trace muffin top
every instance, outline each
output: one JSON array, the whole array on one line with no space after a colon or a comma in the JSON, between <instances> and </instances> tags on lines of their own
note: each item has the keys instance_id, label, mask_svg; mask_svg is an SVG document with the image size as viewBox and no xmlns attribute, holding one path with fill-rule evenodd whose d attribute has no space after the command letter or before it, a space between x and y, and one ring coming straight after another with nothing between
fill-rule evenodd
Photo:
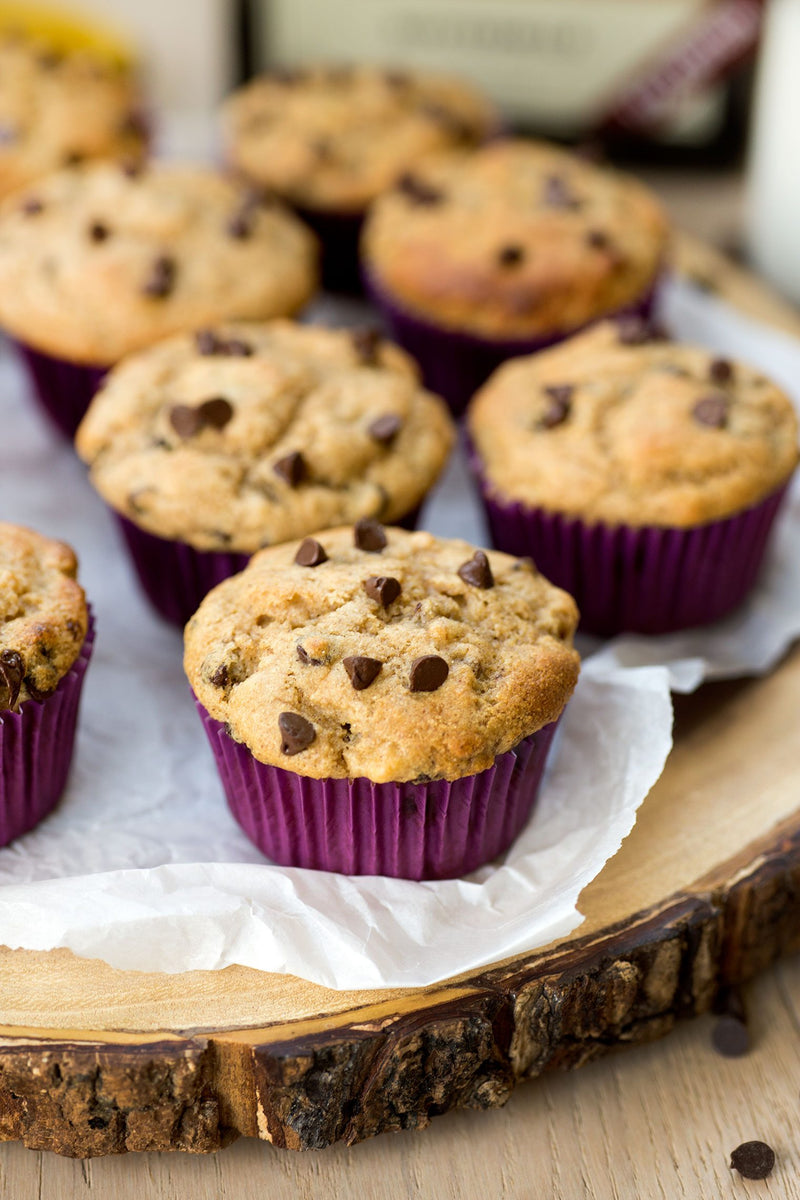
<instances>
[{"instance_id":1,"label":"muffin top","mask_svg":"<svg viewBox=\"0 0 800 1200\"><path fill-rule=\"evenodd\" d=\"M367 522L323 532L317 539L270 548L256 555L244 572L227 580L210 592L186 628L185 667L194 692L204 707L262 762L314 777L365 777L377 782L459 778L489 768L496 757L559 716L576 684L580 660L571 643L578 616L573 600L538 574L531 562L423 532L412 533Z\"/></svg>"},{"instance_id":2,"label":"muffin top","mask_svg":"<svg viewBox=\"0 0 800 1200\"><path fill-rule=\"evenodd\" d=\"M84 592L76 581L77 560L70 547L26 528L0 522L0 711L18 709L20 704L29 699L41 700L53 692L77 659L88 630L88 613Z\"/></svg>"},{"instance_id":3,"label":"muffin top","mask_svg":"<svg viewBox=\"0 0 800 1200\"><path fill-rule=\"evenodd\" d=\"M440 75L363 66L341 67L318 65L303 69L285 69L252 81L229 98L223 111L230 161L245 174L301 207L357 213L428 152L481 142L498 124L497 112L482 95L462 81Z\"/></svg>"},{"instance_id":4,"label":"muffin top","mask_svg":"<svg viewBox=\"0 0 800 1200\"><path fill-rule=\"evenodd\" d=\"M105 156L140 156L146 139L138 92L130 70L86 50L67 52L55 51L45 43L16 34L0 38L0 197L66 164Z\"/></svg>"},{"instance_id":5,"label":"muffin top","mask_svg":"<svg viewBox=\"0 0 800 1200\"><path fill-rule=\"evenodd\" d=\"M638 299L651 287L666 250L667 224L661 209L647 189L631 178L592 166L547 144L521 140L497 140L472 153L452 152L427 160L377 200L370 210L362 241L365 262L376 285L409 310L442 326L495 339L522 339L571 330Z\"/></svg>"},{"instance_id":6,"label":"muffin top","mask_svg":"<svg viewBox=\"0 0 800 1200\"><path fill-rule=\"evenodd\" d=\"M246 552L369 515L397 521L419 504L441 470L454 440L453 425L442 401L421 389L410 358L368 330L335 330L280 321L258 324L229 324L166 340L122 362L108 376L77 433L76 446L90 467L93 483L109 504L149 532L203 549Z\"/></svg>"},{"instance_id":7,"label":"muffin top","mask_svg":"<svg viewBox=\"0 0 800 1200\"><path fill-rule=\"evenodd\" d=\"M246 190L208 167L159 164L137 167L106 162L61 171L38 181L31 190L9 197L0 208L0 323L16 337L42 351L73 361L107 365L165 335L223 319L260 319L293 313L307 301L316 285L316 245L312 235L293 215L252 189Z\"/></svg>"},{"instance_id":8,"label":"muffin top","mask_svg":"<svg viewBox=\"0 0 800 1200\"><path fill-rule=\"evenodd\" d=\"M492 495L576 517L613 524L687 527L725 518L762 500L787 480L798 461L798 423L790 400L774 383L749 366L717 357L703 348L649 339L641 323L603 323L545 352L505 363L474 398L467 420Z\"/></svg>"}]
</instances>

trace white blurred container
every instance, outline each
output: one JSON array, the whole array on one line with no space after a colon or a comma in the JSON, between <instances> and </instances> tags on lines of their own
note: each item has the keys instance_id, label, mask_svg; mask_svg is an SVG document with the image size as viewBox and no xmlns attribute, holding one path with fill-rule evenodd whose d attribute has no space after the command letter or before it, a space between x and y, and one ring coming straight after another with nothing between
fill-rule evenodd
<instances>
[{"instance_id":1,"label":"white blurred container","mask_svg":"<svg viewBox=\"0 0 800 1200\"><path fill-rule=\"evenodd\" d=\"M751 257L756 267L790 298L800 303L800 0L769 0L759 62L749 158L747 210L747 239Z\"/></svg>"}]
</instances>

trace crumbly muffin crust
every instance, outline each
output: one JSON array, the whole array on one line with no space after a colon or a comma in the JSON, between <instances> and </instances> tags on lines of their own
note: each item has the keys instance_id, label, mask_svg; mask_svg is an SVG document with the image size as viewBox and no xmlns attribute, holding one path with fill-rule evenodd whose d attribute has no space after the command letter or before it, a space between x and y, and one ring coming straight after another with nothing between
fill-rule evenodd
<instances>
[{"instance_id":1,"label":"crumbly muffin crust","mask_svg":"<svg viewBox=\"0 0 800 1200\"><path fill-rule=\"evenodd\" d=\"M473 400L468 419L470 432L490 488L500 501L516 501L587 520L615 524L687 527L725 518L761 501L786 481L798 462L798 422L790 400L774 383L747 365L718 358L702 348L664 341L648 341L641 325L604 323L548 351L511 361L500 368Z\"/></svg>"},{"instance_id":2,"label":"crumbly muffin crust","mask_svg":"<svg viewBox=\"0 0 800 1200\"><path fill-rule=\"evenodd\" d=\"M489 768L496 757L560 715L576 683L580 661L571 644L578 614L571 597L549 584L530 563L498 552L478 552L466 542L378 526L366 537L348 526L319 534L313 554L306 543L273 547L255 556L246 570L222 583L208 595L186 629L185 669L198 700L262 761L313 777L366 777L376 782L458 778Z\"/></svg>"},{"instance_id":3,"label":"crumbly muffin crust","mask_svg":"<svg viewBox=\"0 0 800 1200\"><path fill-rule=\"evenodd\" d=\"M361 243L365 264L377 287L406 309L441 326L492 339L528 338L571 330L639 299L652 285L664 257L667 235L666 219L652 194L634 179L590 165L545 143L512 139L492 142L471 154L455 152L427 160L393 190L381 195L370 210Z\"/></svg>"},{"instance_id":4,"label":"crumbly muffin crust","mask_svg":"<svg viewBox=\"0 0 800 1200\"><path fill-rule=\"evenodd\" d=\"M26 528L7 523L0 523L0 711L16 710L28 699L43 699L53 692L77 659L88 631L88 613L84 591L76 581L77 560L70 547Z\"/></svg>"},{"instance_id":5,"label":"crumbly muffin crust","mask_svg":"<svg viewBox=\"0 0 800 1200\"><path fill-rule=\"evenodd\" d=\"M44 43L17 34L0 37L0 197L7 194L66 164L101 157L140 156L144 149L145 135L137 86L130 70L85 51L56 53Z\"/></svg>"},{"instance_id":6,"label":"crumbly muffin crust","mask_svg":"<svg viewBox=\"0 0 800 1200\"><path fill-rule=\"evenodd\" d=\"M234 323L172 338L124 361L109 375L78 431L76 449L91 468L92 483L110 505L149 532L202 549L246 552L369 515L396 521L418 506L443 467L454 440L454 427L442 401L421 389L411 359L367 330L337 330L276 321L262 324Z\"/></svg>"},{"instance_id":7,"label":"crumbly muffin crust","mask_svg":"<svg viewBox=\"0 0 800 1200\"><path fill-rule=\"evenodd\" d=\"M441 75L364 66L342 67L315 65L304 69L277 71L252 81L229 98L223 111L230 161L250 177L303 208L359 213L383 190L391 186L402 172L415 166L422 155L457 145L478 144L499 124L496 111L480 93L460 80Z\"/></svg>"},{"instance_id":8,"label":"crumbly muffin crust","mask_svg":"<svg viewBox=\"0 0 800 1200\"><path fill-rule=\"evenodd\" d=\"M14 336L44 352L73 361L105 365L168 334L223 319L261 319L294 313L309 299L316 285L316 243L308 229L279 205L205 167L153 163L140 170L124 164L100 163L56 172L0 205L0 323Z\"/></svg>"}]
</instances>

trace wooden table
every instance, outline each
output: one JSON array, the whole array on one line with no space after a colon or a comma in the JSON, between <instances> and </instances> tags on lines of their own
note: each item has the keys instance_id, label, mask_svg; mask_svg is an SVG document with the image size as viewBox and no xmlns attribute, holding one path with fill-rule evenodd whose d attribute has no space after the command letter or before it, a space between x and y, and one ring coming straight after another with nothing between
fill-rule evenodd
<instances>
[{"instance_id":1,"label":"wooden table","mask_svg":"<svg viewBox=\"0 0 800 1200\"><path fill-rule=\"evenodd\" d=\"M800 1098L800 961L790 959L767 972L747 989L754 1046L747 1058L722 1059L710 1048L710 1017L682 1026L666 1040L599 1061L571 1074L551 1074L516 1091L505 1109L488 1112L457 1112L438 1119L427 1132L384 1136L354 1147L297 1155L244 1139L215 1157L149 1154L88 1161L65 1160L10 1144L0 1147L0 1195L17 1200L105 1196L184 1200L295 1196L432 1197L556 1197L635 1197L639 1200L745 1195L800 1197L795 1131ZM737 180L692 180L662 176L653 178L681 224L703 236L731 242L737 233L739 193ZM755 1138L768 1141L778 1153L778 1164L768 1182L746 1183L727 1168L729 1152L740 1142ZM762 313L789 327L793 320L764 297Z\"/></svg>"}]
</instances>

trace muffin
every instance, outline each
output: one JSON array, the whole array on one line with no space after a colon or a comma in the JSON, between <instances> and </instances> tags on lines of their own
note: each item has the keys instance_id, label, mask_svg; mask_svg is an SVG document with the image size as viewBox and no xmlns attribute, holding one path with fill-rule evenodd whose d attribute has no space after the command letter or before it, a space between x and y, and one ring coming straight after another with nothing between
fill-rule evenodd
<instances>
[{"instance_id":1,"label":"muffin","mask_svg":"<svg viewBox=\"0 0 800 1200\"><path fill-rule=\"evenodd\" d=\"M63 792L71 763L81 689L91 653L93 638L92 624L83 590L76 581L77 563L71 548L28 529L6 523L0 523L0 846L28 831L54 808Z\"/></svg>"},{"instance_id":2,"label":"muffin","mask_svg":"<svg viewBox=\"0 0 800 1200\"><path fill-rule=\"evenodd\" d=\"M635 180L592 166L546 144L521 140L494 141L474 153L450 152L420 165L374 203L364 228L362 248L366 281L396 340L419 359L426 383L461 411L474 391L503 360L550 345L601 317L616 314L649 314L666 247L667 223L654 197Z\"/></svg>"},{"instance_id":3,"label":"muffin","mask_svg":"<svg viewBox=\"0 0 800 1200\"><path fill-rule=\"evenodd\" d=\"M292 205L320 236L323 247L323 281L328 288L351 291L360 288L357 248L359 232L368 204L427 154L457 146L477 145L500 126L496 111L482 95L462 81L442 75L365 66L317 66L279 70L248 83L228 99L223 111L228 158L233 166Z\"/></svg>"},{"instance_id":4,"label":"muffin","mask_svg":"<svg viewBox=\"0 0 800 1200\"><path fill-rule=\"evenodd\" d=\"M792 403L776 385L754 369L696 347L649 339L641 324L616 325L608 321L548 351L504 364L477 395L468 412L468 423L494 544L508 552L531 555L544 573L576 597L585 629L605 636L624 631L657 634L712 622L738 606L754 584L777 512L798 458L798 426Z\"/></svg>"},{"instance_id":5,"label":"muffin","mask_svg":"<svg viewBox=\"0 0 800 1200\"><path fill-rule=\"evenodd\" d=\"M23 348L40 400L62 430L72 436L103 373L121 358L167 335L223 319L264 319L293 313L304 305L316 287L316 245L313 237L297 219L274 202L203 166L117 164L110 162L63 170L37 182L32 189L8 198L0 208L0 324Z\"/></svg>"},{"instance_id":6,"label":"muffin","mask_svg":"<svg viewBox=\"0 0 800 1200\"><path fill-rule=\"evenodd\" d=\"M62 166L104 157L137 159L144 153L146 130L138 87L129 66L86 48L58 49L43 40L17 33L0 33L0 198L28 185Z\"/></svg>"},{"instance_id":7,"label":"muffin","mask_svg":"<svg viewBox=\"0 0 800 1200\"><path fill-rule=\"evenodd\" d=\"M78 432L76 448L91 469L91 481L120 519L144 588L155 607L168 619L183 625L212 586L241 567L257 549L361 518L413 521L420 504L442 470L455 436L445 404L420 388L414 365L403 352L366 330L336 330L278 321L260 324L234 323L174 337L125 360L109 374Z\"/></svg>"},{"instance_id":8,"label":"muffin","mask_svg":"<svg viewBox=\"0 0 800 1200\"><path fill-rule=\"evenodd\" d=\"M260 552L242 573L223 582L208 595L185 630L185 666L233 814L256 846L278 863L356 874L380 874L412 878L445 878L467 873L505 850L524 825L533 806L554 728L576 684L580 662L571 642L578 614L571 598L548 583L528 561L479 550L468 544L367 522Z\"/></svg>"}]
</instances>

